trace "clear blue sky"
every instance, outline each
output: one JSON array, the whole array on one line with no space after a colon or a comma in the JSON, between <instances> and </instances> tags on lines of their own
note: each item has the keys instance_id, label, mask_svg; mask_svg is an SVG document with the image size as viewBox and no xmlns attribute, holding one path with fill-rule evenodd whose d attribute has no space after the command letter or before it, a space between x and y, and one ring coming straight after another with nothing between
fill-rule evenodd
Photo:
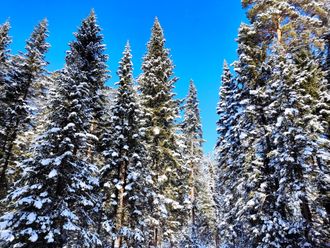
<instances>
[{"instance_id":1,"label":"clear blue sky","mask_svg":"<svg viewBox=\"0 0 330 248\"><path fill-rule=\"evenodd\" d=\"M108 0L31 0L27 1L21 0L11 0L9 1L1 1L0 22L4 22L8 17L12 25L11 34L13 41L11 48L14 54L24 49L24 43L36 24L45 17L49 20L50 36L48 40L52 46L46 58L50 62L49 70L54 70L62 68L64 63L65 52L68 48L68 42L73 39L72 33L76 31L82 19L86 17L92 8L94 8L104 36L110 58L108 63L112 78L107 82L111 87L117 79L116 72L121 54L127 39L130 40L132 48L135 78L139 75L142 58L146 50L146 44L150 36L150 31L155 16L157 16L165 32L168 47L171 51L172 58L176 67L175 73L180 79L176 84L175 91L180 99L186 96L190 79L194 79L198 92L205 141L204 148L206 153L213 149L217 137L215 124L217 120L216 110L222 63L225 58L231 64L236 58L237 45L235 41L239 24L246 21L245 14L240 5L240 0L227 1L217 0L165 0L161 1L149 0L128 0L124 1Z\"/></svg>"}]
</instances>

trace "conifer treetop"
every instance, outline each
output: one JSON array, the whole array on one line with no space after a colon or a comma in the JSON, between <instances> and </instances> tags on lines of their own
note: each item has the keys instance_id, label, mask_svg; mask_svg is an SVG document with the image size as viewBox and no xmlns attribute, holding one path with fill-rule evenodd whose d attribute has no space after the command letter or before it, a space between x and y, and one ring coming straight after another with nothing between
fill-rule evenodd
<instances>
[{"instance_id":1,"label":"conifer treetop","mask_svg":"<svg viewBox=\"0 0 330 248\"><path fill-rule=\"evenodd\" d=\"M132 72L133 68L133 64L131 60L132 58L130 45L129 41L127 41L123 52L123 56L119 63L119 68L117 72L117 74L120 80L116 84L123 86L123 84L133 84L133 76Z\"/></svg>"},{"instance_id":2,"label":"conifer treetop","mask_svg":"<svg viewBox=\"0 0 330 248\"><path fill-rule=\"evenodd\" d=\"M195 137L191 137L195 140L192 142L198 142L201 146L202 140L202 130L200 114L199 108L198 106L199 102L197 98L197 90L193 80L191 78L189 85L189 90L188 95L186 101L185 109L184 122L184 130L185 132L193 135Z\"/></svg>"},{"instance_id":3,"label":"conifer treetop","mask_svg":"<svg viewBox=\"0 0 330 248\"><path fill-rule=\"evenodd\" d=\"M26 55L26 62L28 65L34 67L32 68L31 68L33 73L38 74L44 71L43 67L44 67L48 64L45 60L45 55L48 50L50 47L49 43L45 42L48 37L48 22L46 18L39 23L37 25L34 29L30 37L26 42L26 46L25 47L27 52Z\"/></svg>"},{"instance_id":4,"label":"conifer treetop","mask_svg":"<svg viewBox=\"0 0 330 248\"><path fill-rule=\"evenodd\" d=\"M8 49L9 44L11 43L11 39L9 35L10 25L9 21L6 21L4 24L0 25L0 63L4 63L7 59L9 50Z\"/></svg>"}]
</instances>

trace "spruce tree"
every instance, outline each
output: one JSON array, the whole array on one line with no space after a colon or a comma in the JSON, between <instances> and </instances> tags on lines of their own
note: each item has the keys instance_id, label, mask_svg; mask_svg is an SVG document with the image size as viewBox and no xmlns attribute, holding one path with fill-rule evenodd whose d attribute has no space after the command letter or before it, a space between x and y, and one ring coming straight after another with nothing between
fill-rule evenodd
<instances>
[{"instance_id":1,"label":"spruce tree","mask_svg":"<svg viewBox=\"0 0 330 248\"><path fill-rule=\"evenodd\" d=\"M88 104L93 116L89 140L89 148L86 156L93 162L101 158L96 158L96 151L99 151L99 139L103 129L103 124L105 112L106 99L105 92L105 83L108 78L107 72L107 67L106 63L108 56L104 54L105 50L105 46L103 43L103 35L100 33L101 29L97 23L97 19L94 10L92 10L87 18L82 22L81 26L75 34L76 40L70 44L71 49L71 53L78 53L81 58L79 63L77 63L78 69L84 73L80 76L85 80L89 87L91 96Z\"/></svg>"},{"instance_id":2,"label":"spruce tree","mask_svg":"<svg viewBox=\"0 0 330 248\"><path fill-rule=\"evenodd\" d=\"M220 103L219 110L220 118L218 130L221 135L217 146L219 161L217 189L221 192L218 200L220 224L219 229L223 244L235 247L240 247L244 245L256 246L259 241L255 231L260 229L262 215L267 213L267 208L262 208L261 202L271 191L271 185L265 184L271 172L267 155L271 149L271 143L268 136L268 120L264 109L268 102L269 94L266 90L266 84L270 75L269 65L265 61L265 50L258 46L259 38L254 27L242 24L239 31L238 48L239 59L235 64L235 70L238 76L232 84L225 70L223 92L224 103Z\"/></svg>"},{"instance_id":3,"label":"spruce tree","mask_svg":"<svg viewBox=\"0 0 330 248\"><path fill-rule=\"evenodd\" d=\"M189 183L190 189L191 211L189 225L189 234L191 242L196 243L198 242L197 233L198 232L196 220L198 215L197 211L197 195L198 193L196 187L197 186L196 179L196 175L198 171L199 167L201 163L202 153L202 131L199 108L198 107L197 91L193 81L191 79L189 86L188 96L187 96L184 107L184 117L182 125L182 133L183 133L185 149L183 151L186 157L185 162L190 170L190 178ZM190 245L196 245L195 243Z\"/></svg>"},{"instance_id":4,"label":"spruce tree","mask_svg":"<svg viewBox=\"0 0 330 248\"><path fill-rule=\"evenodd\" d=\"M93 230L94 224L90 213L95 210L95 197L92 193L93 188L97 186L97 178L93 177L96 172L96 168L82 159L83 152L86 147L87 135L83 125L90 117L87 111L86 105L81 104L88 93L84 82L74 81L70 76L62 74L56 97L51 103L50 123L44 133L40 136L31 159L24 160L21 165L22 175L15 188L8 196L10 211L2 217L2 239L5 240L4 246L20 245L26 247L61 247L65 245L78 245L86 247L94 247L99 241ZM69 64L64 72L69 74L70 66Z\"/></svg>"},{"instance_id":5,"label":"spruce tree","mask_svg":"<svg viewBox=\"0 0 330 248\"><path fill-rule=\"evenodd\" d=\"M89 67L91 63L100 61L104 57L97 50L86 58L86 51L94 47L94 40L80 39L82 37L87 38L83 34L89 33L84 29L89 27L89 22L93 22L92 14L86 18L76 34L77 41L72 42L66 57L66 65L63 71L59 72L56 81L55 94L49 105L51 106L48 126L34 148L32 156L21 163L22 176L15 185L17 186L8 196L10 211L2 217L2 237L5 241L4 246L20 245L26 247L61 247L65 246L92 247L100 246L101 242L97 233L98 226L96 222L99 213L99 194L95 192L98 187L98 171L96 166L90 163L86 156L89 140L92 135L89 132L93 116L92 106L93 100L97 95L93 87L94 79L89 77L95 68Z\"/></svg>"},{"instance_id":6,"label":"spruce tree","mask_svg":"<svg viewBox=\"0 0 330 248\"><path fill-rule=\"evenodd\" d=\"M141 108L137 99L137 93L133 84L133 80L131 56L129 43L127 43L120 64L118 72L119 80L114 105L111 111L112 115L109 124L109 133L103 136L103 145L106 149L103 153L105 157L105 164L101 170L102 188L104 194L103 207L102 205L104 218L103 227L105 232L104 237L106 244L113 247L145 247L147 241L149 237L146 231L146 215L150 209L147 201L150 187L147 181L147 159L143 139L144 128L142 127L143 121Z\"/></svg>"},{"instance_id":7,"label":"spruce tree","mask_svg":"<svg viewBox=\"0 0 330 248\"><path fill-rule=\"evenodd\" d=\"M188 212L184 207L184 203L188 198L188 171L182 163L178 145L177 128L175 121L178 116L178 101L174 100L174 94L173 92L174 84L177 80L173 75L173 65L169 56L169 52L165 47L165 38L161 27L156 17L152 30L152 34L147 47L147 53L144 58L142 66L143 73L139 78L139 89L141 92L140 100L146 116L146 136L147 150L151 159L148 168L152 176L154 197L152 201L153 215L150 221L150 227L153 231L153 235L150 239L150 245L157 246L163 242L169 242L173 244L175 241L173 237L185 222Z\"/></svg>"},{"instance_id":8,"label":"spruce tree","mask_svg":"<svg viewBox=\"0 0 330 248\"><path fill-rule=\"evenodd\" d=\"M3 162L4 153L6 142L6 127L11 123L8 123L8 114L9 116L7 105L9 100L7 95L9 92L10 83L8 79L10 64L9 50L8 47L11 42L11 39L9 35L10 26L9 21L0 26L0 163L2 166ZM0 182L0 200L5 193L7 186L7 181L4 177ZM4 173L3 170L6 170L1 166L0 173Z\"/></svg>"},{"instance_id":9,"label":"spruce tree","mask_svg":"<svg viewBox=\"0 0 330 248\"><path fill-rule=\"evenodd\" d=\"M273 178L274 184L272 197L267 200L271 201L272 211L270 216L263 216L262 232L264 236L260 247L268 247L269 245L307 247L323 247L329 232L329 224L325 207L320 199L325 200L325 195L322 195L322 191L326 190L324 180L329 174L327 167L328 160L325 160L324 151L320 146L323 128L319 121L319 116L314 113L315 99L305 88L306 83L319 80L322 75L318 64L313 62L313 58L308 56L308 49L299 50L294 57L285 56L285 49L279 47L273 54L275 65L269 87L275 94L271 97L272 101L268 108L273 120L271 138L273 142L273 150L269 153L270 163L274 171Z\"/></svg>"},{"instance_id":10,"label":"spruce tree","mask_svg":"<svg viewBox=\"0 0 330 248\"><path fill-rule=\"evenodd\" d=\"M222 82L219 95L220 98L217 109L217 113L219 117L217 124L217 131L219 135L215 149L217 157L217 161L215 187L215 195L214 199L217 207L217 212L216 212L218 220L216 238L218 247L221 237L221 243L226 243L231 229L232 229L233 219L230 214L230 212L233 207L236 200L233 185L236 182L240 172L240 166L236 162L238 151L240 144L238 129L237 125L240 115L241 107L239 101L239 88L236 80L233 80L230 70L226 61L224 61L223 68L223 73L221 79Z\"/></svg>"},{"instance_id":11,"label":"spruce tree","mask_svg":"<svg viewBox=\"0 0 330 248\"><path fill-rule=\"evenodd\" d=\"M37 25L26 43L26 54L12 57L10 64L10 69L8 72L8 83L4 85L3 99L2 101L5 106L3 110L6 114L2 128L3 142L1 147L0 158L1 167L0 178L1 183L7 184L8 180L7 176L8 168L16 163L17 156L20 156L19 142L18 138L21 134L30 129L31 125L33 125L31 119L33 112L33 99L35 94L37 82L44 76L47 63L45 60L45 55L50 45L46 43L47 33L47 20L43 20Z\"/></svg>"}]
</instances>

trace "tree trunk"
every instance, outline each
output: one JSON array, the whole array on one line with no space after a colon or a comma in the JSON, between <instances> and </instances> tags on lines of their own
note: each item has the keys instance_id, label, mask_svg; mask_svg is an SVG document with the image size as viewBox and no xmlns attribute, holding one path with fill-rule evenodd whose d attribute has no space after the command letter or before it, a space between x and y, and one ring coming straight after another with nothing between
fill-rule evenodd
<instances>
[{"instance_id":1,"label":"tree trunk","mask_svg":"<svg viewBox=\"0 0 330 248\"><path fill-rule=\"evenodd\" d=\"M118 205L116 215L116 229L117 237L115 241L115 248L120 248L122 245L122 236L117 234L120 232L120 231L123 225L125 214L125 198L124 196L125 192L126 180L127 170L127 166L125 162L120 163L119 175L119 179L122 183L120 190L119 188L118 197Z\"/></svg>"}]
</instances>

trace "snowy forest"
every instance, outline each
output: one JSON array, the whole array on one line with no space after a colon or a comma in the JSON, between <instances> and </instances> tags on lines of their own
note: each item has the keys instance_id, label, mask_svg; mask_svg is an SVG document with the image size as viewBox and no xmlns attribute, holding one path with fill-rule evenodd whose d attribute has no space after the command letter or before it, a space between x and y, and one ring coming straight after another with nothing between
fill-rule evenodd
<instances>
[{"instance_id":1,"label":"snowy forest","mask_svg":"<svg viewBox=\"0 0 330 248\"><path fill-rule=\"evenodd\" d=\"M105 85L110 75L102 32L93 9L82 22L68 46L64 68L57 71L47 71L46 55L49 48L47 19L43 20L35 27L26 43L24 52L12 55L9 20L0 26L0 247L49 248L93 247L130 248L148 247L211 248L288 248L330 248L330 0L241 0L249 21L240 25L237 37L237 60L231 64L224 62L221 74L218 105L209 107L210 111L218 111L217 140L213 153L205 154L202 148L204 142L196 87L192 80L185 100L176 98L174 66L160 22L155 18L138 78L133 77L132 53L128 41L124 48L117 73L119 79L114 88Z\"/></svg>"}]
</instances>

